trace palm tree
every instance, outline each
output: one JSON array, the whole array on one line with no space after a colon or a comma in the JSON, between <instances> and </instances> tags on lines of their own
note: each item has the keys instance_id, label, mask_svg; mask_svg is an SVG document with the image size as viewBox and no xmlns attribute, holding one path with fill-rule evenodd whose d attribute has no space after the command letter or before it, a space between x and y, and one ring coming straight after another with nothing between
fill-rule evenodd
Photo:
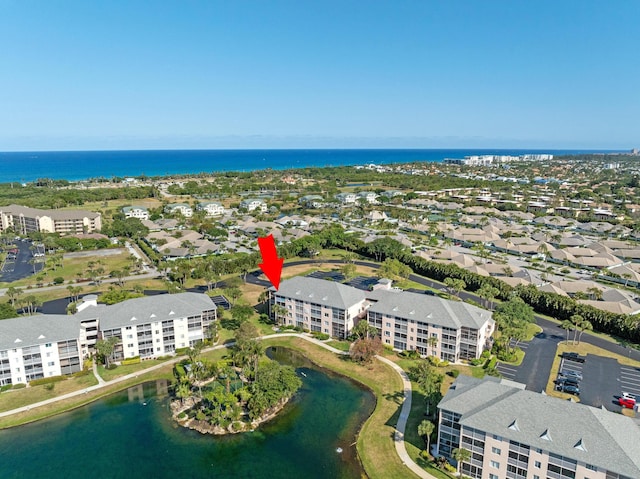
<instances>
[{"instance_id":1,"label":"palm tree","mask_svg":"<svg viewBox=\"0 0 640 479\"><path fill-rule=\"evenodd\" d=\"M469 450L462 448L457 448L452 451L452 458L457 461L456 470L460 475L460 467L462 462L468 461L471 457L471 453Z\"/></svg>"},{"instance_id":2,"label":"palm tree","mask_svg":"<svg viewBox=\"0 0 640 479\"><path fill-rule=\"evenodd\" d=\"M426 450L429 454L430 446L430 437L433 432L435 427L433 423L427 420L422 420L418 427L418 434L425 440L426 444Z\"/></svg>"},{"instance_id":3,"label":"palm tree","mask_svg":"<svg viewBox=\"0 0 640 479\"><path fill-rule=\"evenodd\" d=\"M432 348L432 352L435 352L435 348L437 347L438 343L438 337L436 336L432 336L427 339L427 344Z\"/></svg>"},{"instance_id":4,"label":"palm tree","mask_svg":"<svg viewBox=\"0 0 640 479\"><path fill-rule=\"evenodd\" d=\"M580 330L580 332L578 338L578 344L580 343L582 334L586 331L592 331L593 327L592 323L585 319L583 319L583 321L577 326Z\"/></svg>"},{"instance_id":5,"label":"palm tree","mask_svg":"<svg viewBox=\"0 0 640 479\"><path fill-rule=\"evenodd\" d=\"M571 343L575 344L576 342L576 338L578 329L580 325L581 324L585 321L583 317L579 314L575 314L570 317L569 321L571 322L574 332L573 342Z\"/></svg>"},{"instance_id":6,"label":"palm tree","mask_svg":"<svg viewBox=\"0 0 640 479\"><path fill-rule=\"evenodd\" d=\"M561 328L566 330L566 344L568 344L569 339L569 332L572 328L573 330L573 324L572 322L568 320L564 320L560 325Z\"/></svg>"}]
</instances>

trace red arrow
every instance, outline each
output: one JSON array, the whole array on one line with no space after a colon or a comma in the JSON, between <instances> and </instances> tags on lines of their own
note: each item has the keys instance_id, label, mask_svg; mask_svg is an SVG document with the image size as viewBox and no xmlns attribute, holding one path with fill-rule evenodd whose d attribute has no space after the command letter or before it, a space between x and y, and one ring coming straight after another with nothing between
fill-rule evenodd
<instances>
[{"instance_id":1,"label":"red arrow","mask_svg":"<svg viewBox=\"0 0 640 479\"><path fill-rule=\"evenodd\" d=\"M273 236L270 234L270 236L258 238L258 242L263 262L259 266L270 281L277 291L279 287L284 259L277 257L277 253Z\"/></svg>"}]
</instances>

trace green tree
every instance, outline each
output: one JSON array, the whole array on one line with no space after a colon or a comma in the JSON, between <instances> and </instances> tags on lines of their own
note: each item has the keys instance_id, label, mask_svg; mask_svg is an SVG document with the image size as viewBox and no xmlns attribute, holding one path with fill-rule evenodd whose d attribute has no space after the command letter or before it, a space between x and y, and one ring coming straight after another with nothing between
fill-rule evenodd
<instances>
[{"instance_id":1,"label":"green tree","mask_svg":"<svg viewBox=\"0 0 640 479\"><path fill-rule=\"evenodd\" d=\"M454 294L459 297L461 291L466 288L466 283L461 279L447 277L444 281L445 286Z\"/></svg>"},{"instance_id":2,"label":"green tree","mask_svg":"<svg viewBox=\"0 0 640 479\"><path fill-rule=\"evenodd\" d=\"M5 294L7 295L11 303L11 306L15 308L15 304L18 299L23 293L22 289L11 286L7 289Z\"/></svg>"},{"instance_id":3,"label":"green tree","mask_svg":"<svg viewBox=\"0 0 640 479\"><path fill-rule=\"evenodd\" d=\"M106 339L101 339L97 341L95 345L95 349L98 355L107 367L109 367L112 356L116 346L120 340L118 337L113 336Z\"/></svg>"},{"instance_id":4,"label":"green tree","mask_svg":"<svg viewBox=\"0 0 640 479\"><path fill-rule=\"evenodd\" d=\"M375 327L370 325L366 319L361 319L351 331L351 335L357 339L361 339L370 338L374 337L378 335L378 331Z\"/></svg>"},{"instance_id":5,"label":"green tree","mask_svg":"<svg viewBox=\"0 0 640 479\"><path fill-rule=\"evenodd\" d=\"M0 303L0 319L5 319L14 318L18 315L15 309L11 304L7 303Z\"/></svg>"},{"instance_id":6,"label":"green tree","mask_svg":"<svg viewBox=\"0 0 640 479\"><path fill-rule=\"evenodd\" d=\"M351 345L350 352L350 356L352 360L360 363L367 364L371 362L375 356L382 353L383 347L379 337L375 336L376 337L367 337L358 339Z\"/></svg>"},{"instance_id":7,"label":"green tree","mask_svg":"<svg viewBox=\"0 0 640 479\"><path fill-rule=\"evenodd\" d=\"M456 471L460 474L461 463L468 461L471 457L471 453L469 450L462 448L453 449L452 454L453 459L456 460Z\"/></svg>"},{"instance_id":8,"label":"green tree","mask_svg":"<svg viewBox=\"0 0 640 479\"><path fill-rule=\"evenodd\" d=\"M425 440L427 453L429 453L430 445L430 437L434 430L435 426L433 422L426 420L422 420L418 427L418 434Z\"/></svg>"},{"instance_id":9,"label":"green tree","mask_svg":"<svg viewBox=\"0 0 640 479\"><path fill-rule=\"evenodd\" d=\"M437 404L441 397L441 386L444 379L444 376L436 371L435 367L425 360L421 360L417 365L413 366L409 369L409 375L411 379L417 383L424 394L427 408L426 414L429 416L431 412L431 406Z\"/></svg>"},{"instance_id":10,"label":"green tree","mask_svg":"<svg viewBox=\"0 0 640 479\"><path fill-rule=\"evenodd\" d=\"M241 324L249 320L254 313L254 310L250 305L236 304L231 308L231 314L233 319L239 324Z\"/></svg>"}]
</instances>

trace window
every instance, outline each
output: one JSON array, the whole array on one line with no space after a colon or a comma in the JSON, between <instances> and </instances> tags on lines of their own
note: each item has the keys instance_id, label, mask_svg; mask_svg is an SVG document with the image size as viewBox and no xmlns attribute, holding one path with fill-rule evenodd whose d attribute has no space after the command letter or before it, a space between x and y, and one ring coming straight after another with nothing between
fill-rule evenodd
<instances>
[{"instance_id":1,"label":"window","mask_svg":"<svg viewBox=\"0 0 640 479\"><path fill-rule=\"evenodd\" d=\"M496 447L492 447L492 453L499 455L501 454L501 449L500 449Z\"/></svg>"},{"instance_id":2,"label":"window","mask_svg":"<svg viewBox=\"0 0 640 479\"><path fill-rule=\"evenodd\" d=\"M533 479L540 479L540 476L536 475L535 476L534 474Z\"/></svg>"},{"instance_id":3,"label":"window","mask_svg":"<svg viewBox=\"0 0 640 479\"><path fill-rule=\"evenodd\" d=\"M44 346L48 347L52 347L52 343L46 343L46 345Z\"/></svg>"},{"instance_id":4,"label":"window","mask_svg":"<svg viewBox=\"0 0 640 479\"><path fill-rule=\"evenodd\" d=\"M127 334L127 339L132 339L133 337L132 333L131 335L130 333L128 336Z\"/></svg>"},{"instance_id":5,"label":"window","mask_svg":"<svg viewBox=\"0 0 640 479\"><path fill-rule=\"evenodd\" d=\"M160 340L158 337L156 340L156 343L159 343L160 341Z\"/></svg>"},{"instance_id":6,"label":"window","mask_svg":"<svg viewBox=\"0 0 640 479\"><path fill-rule=\"evenodd\" d=\"M48 366L54 366L55 364L55 362L51 361L53 362L48 362Z\"/></svg>"},{"instance_id":7,"label":"window","mask_svg":"<svg viewBox=\"0 0 640 479\"><path fill-rule=\"evenodd\" d=\"M128 348L133 348L134 346L134 344L132 343L130 343L128 344L127 345Z\"/></svg>"},{"instance_id":8,"label":"window","mask_svg":"<svg viewBox=\"0 0 640 479\"><path fill-rule=\"evenodd\" d=\"M597 471L597 467L589 464L586 464L586 467L588 470Z\"/></svg>"},{"instance_id":9,"label":"window","mask_svg":"<svg viewBox=\"0 0 640 479\"><path fill-rule=\"evenodd\" d=\"M537 468L541 468L541 462L539 461L535 461L535 467Z\"/></svg>"},{"instance_id":10,"label":"window","mask_svg":"<svg viewBox=\"0 0 640 479\"><path fill-rule=\"evenodd\" d=\"M388 323L385 323L387 328L390 328L391 327L391 323L387 322Z\"/></svg>"},{"instance_id":11,"label":"window","mask_svg":"<svg viewBox=\"0 0 640 479\"><path fill-rule=\"evenodd\" d=\"M128 326L124 329L129 330L133 329L132 328L131 326Z\"/></svg>"},{"instance_id":12,"label":"window","mask_svg":"<svg viewBox=\"0 0 640 479\"><path fill-rule=\"evenodd\" d=\"M490 463L491 467L498 469L500 468L500 463L492 460Z\"/></svg>"},{"instance_id":13,"label":"window","mask_svg":"<svg viewBox=\"0 0 640 479\"><path fill-rule=\"evenodd\" d=\"M499 479L497 475L493 474L490 473L489 475L489 479Z\"/></svg>"}]
</instances>

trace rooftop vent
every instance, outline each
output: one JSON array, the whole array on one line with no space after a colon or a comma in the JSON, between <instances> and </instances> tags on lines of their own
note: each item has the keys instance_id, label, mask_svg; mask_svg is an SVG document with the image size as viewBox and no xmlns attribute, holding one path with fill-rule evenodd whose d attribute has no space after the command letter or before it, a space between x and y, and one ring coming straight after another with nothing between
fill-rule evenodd
<instances>
[{"instance_id":1,"label":"rooftop vent","mask_svg":"<svg viewBox=\"0 0 640 479\"><path fill-rule=\"evenodd\" d=\"M549 432L549 429L546 429L540 436L541 439L549 441L552 441L552 439Z\"/></svg>"},{"instance_id":2,"label":"rooftop vent","mask_svg":"<svg viewBox=\"0 0 640 479\"><path fill-rule=\"evenodd\" d=\"M415 313L415 311L413 310L409 312L410 315L414 315Z\"/></svg>"},{"instance_id":3,"label":"rooftop vent","mask_svg":"<svg viewBox=\"0 0 640 479\"><path fill-rule=\"evenodd\" d=\"M150 316L150 318L155 318L156 316L153 312Z\"/></svg>"},{"instance_id":4,"label":"rooftop vent","mask_svg":"<svg viewBox=\"0 0 640 479\"><path fill-rule=\"evenodd\" d=\"M327 301L328 299L327 295L326 297L325 295L322 299L323 301Z\"/></svg>"},{"instance_id":5,"label":"rooftop vent","mask_svg":"<svg viewBox=\"0 0 640 479\"><path fill-rule=\"evenodd\" d=\"M41 334L42 335L39 335L38 339L45 339L45 336Z\"/></svg>"},{"instance_id":6,"label":"rooftop vent","mask_svg":"<svg viewBox=\"0 0 640 479\"><path fill-rule=\"evenodd\" d=\"M299 291L298 289L295 294L298 295L302 294L301 293L300 289Z\"/></svg>"},{"instance_id":7,"label":"rooftop vent","mask_svg":"<svg viewBox=\"0 0 640 479\"><path fill-rule=\"evenodd\" d=\"M138 319L134 316L132 316L130 320L130 321L134 321Z\"/></svg>"},{"instance_id":8,"label":"rooftop vent","mask_svg":"<svg viewBox=\"0 0 640 479\"><path fill-rule=\"evenodd\" d=\"M393 309L393 311L398 311L399 309L396 305Z\"/></svg>"},{"instance_id":9,"label":"rooftop vent","mask_svg":"<svg viewBox=\"0 0 640 479\"><path fill-rule=\"evenodd\" d=\"M169 315L174 315L175 313L172 309L169 313Z\"/></svg>"},{"instance_id":10,"label":"rooftop vent","mask_svg":"<svg viewBox=\"0 0 640 479\"><path fill-rule=\"evenodd\" d=\"M18 338L13 342L16 343L21 343L22 341L22 340Z\"/></svg>"},{"instance_id":11,"label":"rooftop vent","mask_svg":"<svg viewBox=\"0 0 640 479\"><path fill-rule=\"evenodd\" d=\"M425 317L430 318L432 318L432 314L430 313Z\"/></svg>"},{"instance_id":12,"label":"rooftop vent","mask_svg":"<svg viewBox=\"0 0 640 479\"><path fill-rule=\"evenodd\" d=\"M508 428L515 431L520 431L520 430L517 423L517 419L513 419L515 420L510 424Z\"/></svg>"},{"instance_id":13,"label":"rooftop vent","mask_svg":"<svg viewBox=\"0 0 640 479\"><path fill-rule=\"evenodd\" d=\"M575 448L582 451L587 452L587 450L584 444L584 442L582 438L580 438L578 442L574 445L574 449Z\"/></svg>"}]
</instances>

